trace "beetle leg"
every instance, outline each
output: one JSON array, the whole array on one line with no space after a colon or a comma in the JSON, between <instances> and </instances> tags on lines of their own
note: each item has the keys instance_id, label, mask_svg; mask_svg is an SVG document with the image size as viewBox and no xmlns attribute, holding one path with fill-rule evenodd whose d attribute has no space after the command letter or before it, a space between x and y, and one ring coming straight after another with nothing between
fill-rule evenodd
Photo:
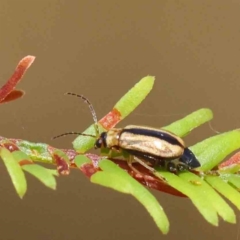
<instances>
[{"instance_id":1,"label":"beetle leg","mask_svg":"<svg viewBox=\"0 0 240 240\"><path fill-rule=\"evenodd\" d=\"M113 149L111 148L108 153L108 157L111 157L113 152Z\"/></svg>"},{"instance_id":2,"label":"beetle leg","mask_svg":"<svg viewBox=\"0 0 240 240\"><path fill-rule=\"evenodd\" d=\"M167 169L169 172L176 173L177 172L177 168L175 163L171 161L167 163Z\"/></svg>"},{"instance_id":3,"label":"beetle leg","mask_svg":"<svg viewBox=\"0 0 240 240\"><path fill-rule=\"evenodd\" d=\"M180 172L186 170L187 170L190 168L184 164L180 163L178 164L177 165L177 170Z\"/></svg>"},{"instance_id":4,"label":"beetle leg","mask_svg":"<svg viewBox=\"0 0 240 240\"><path fill-rule=\"evenodd\" d=\"M148 178L148 176L144 175L146 174L143 174L140 172L134 167L133 167L132 163L134 159L136 161L138 162L145 167L147 166L148 167L144 162L139 159L137 161L135 156L130 155L128 159L127 158L127 163L128 165L133 171L134 172L140 176L141 177L142 177L145 182L144 184L148 187L149 187Z\"/></svg>"},{"instance_id":5,"label":"beetle leg","mask_svg":"<svg viewBox=\"0 0 240 240\"><path fill-rule=\"evenodd\" d=\"M143 174L138 171L135 167L133 167L132 163L134 159L134 156L130 155L128 159L127 158L127 163L128 165L134 172L143 176Z\"/></svg>"},{"instance_id":6,"label":"beetle leg","mask_svg":"<svg viewBox=\"0 0 240 240\"><path fill-rule=\"evenodd\" d=\"M155 172L155 169L146 164L144 161L134 156L131 156L134 160L150 171L153 172Z\"/></svg>"},{"instance_id":7,"label":"beetle leg","mask_svg":"<svg viewBox=\"0 0 240 240\"><path fill-rule=\"evenodd\" d=\"M157 171L156 170L148 165L142 160L134 156L131 156L133 159L147 169L153 173ZM164 182L166 182L166 179L165 178L158 175L158 178ZM143 176L146 182L147 182L147 179L145 175Z\"/></svg>"}]
</instances>

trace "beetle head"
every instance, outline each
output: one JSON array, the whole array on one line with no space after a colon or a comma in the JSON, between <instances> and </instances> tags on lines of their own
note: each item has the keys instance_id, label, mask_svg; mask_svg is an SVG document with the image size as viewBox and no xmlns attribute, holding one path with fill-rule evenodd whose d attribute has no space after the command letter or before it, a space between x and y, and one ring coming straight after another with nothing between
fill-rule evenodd
<instances>
[{"instance_id":1,"label":"beetle head","mask_svg":"<svg viewBox=\"0 0 240 240\"><path fill-rule=\"evenodd\" d=\"M96 149L104 147L106 148L107 147L106 142L107 133L106 132L102 132L99 137L96 141L94 147Z\"/></svg>"}]
</instances>

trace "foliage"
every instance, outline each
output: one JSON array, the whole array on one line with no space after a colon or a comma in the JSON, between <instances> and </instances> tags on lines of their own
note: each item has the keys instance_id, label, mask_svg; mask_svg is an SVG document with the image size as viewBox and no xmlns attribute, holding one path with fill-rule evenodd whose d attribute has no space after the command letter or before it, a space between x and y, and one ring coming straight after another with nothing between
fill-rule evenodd
<instances>
[{"instance_id":1,"label":"foliage","mask_svg":"<svg viewBox=\"0 0 240 240\"><path fill-rule=\"evenodd\" d=\"M165 234L169 231L169 221L163 209L154 196L149 192L145 186L180 197L188 197L206 220L213 225L217 227L219 220L218 216L230 223L236 223L235 213L225 199L228 200L240 210L240 177L239 173L240 165L240 152L223 162L225 158L240 147L240 133L237 129L205 139L190 148L201 163L201 167L192 172L186 171L174 174L160 168L154 174L136 163L135 167L141 172L141 176L131 170L124 160L124 156L119 155L115 158L102 159L101 155L86 153L94 145L94 139L90 137L78 136L73 143L74 149L57 149L47 144L41 143L33 143L19 139L8 139L0 136L0 154L9 174L18 195L22 198L27 191L27 184L25 172L29 173L37 178L46 186L52 189L56 189L56 176L70 174L70 168L76 168L82 171L92 182L135 197L146 209L154 220L158 228ZM118 101L110 112L98 122L101 131L110 129L131 113L146 97L153 87L155 77L147 76L139 82L125 95ZM212 119L212 112L208 109L201 109L163 128L183 137L190 133L194 129ZM15 86L19 81L26 70L33 63L34 57L29 56L20 61L14 74L0 90L0 101L5 102L14 100L23 95L22 91L14 90ZM37 162L47 163L56 166L57 170L53 170L39 165ZM96 135L94 125L91 125L84 133ZM17 98L14 92L22 92Z\"/></svg>"}]
</instances>

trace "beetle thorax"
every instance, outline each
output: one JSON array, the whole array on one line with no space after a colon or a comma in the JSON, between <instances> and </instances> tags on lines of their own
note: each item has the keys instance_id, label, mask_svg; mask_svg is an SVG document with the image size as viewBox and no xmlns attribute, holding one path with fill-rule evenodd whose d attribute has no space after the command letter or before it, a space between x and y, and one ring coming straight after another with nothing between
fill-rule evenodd
<instances>
[{"instance_id":1,"label":"beetle thorax","mask_svg":"<svg viewBox=\"0 0 240 240\"><path fill-rule=\"evenodd\" d=\"M119 143L119 136L121 131L122 130L117 128L113 128L111 129L107 132L106 143L107 147L110 148L117 147L118 149Z\"/></svg>"}]
</instances>

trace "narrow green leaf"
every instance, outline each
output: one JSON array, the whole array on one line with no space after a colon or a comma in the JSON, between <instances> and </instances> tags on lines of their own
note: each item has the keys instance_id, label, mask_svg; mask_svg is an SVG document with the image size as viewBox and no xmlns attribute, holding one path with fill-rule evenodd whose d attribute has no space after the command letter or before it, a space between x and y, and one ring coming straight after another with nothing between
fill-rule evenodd
<instances>
[{"instance_id":1,"label":"narrow green leaf","mask_svg":"<svg viewBox=\"0 0 240 240\"><path fill-rule=\"evenodd\" d=\"M42 182L44 185L50 188L55 190L56 188L56 180L54 177L54 176L58 176L58 174L56 170L54 169L48 169L40 165L34 164L29 164L21 166L23 170L24 170L32 175ZM30 160L30 157L25 153L21 151L14 151L12 154L14 157L18 162L24 160Z\"/></svg>"},{"instance_id":2,"label":"narrow green leaf","mask_svg":"<svg viewBox=\"0 0 240 240\"><path fill-rule=\"evenodd\" d=\"M216 176L206 176L205 179L209 184L224 196L228 199L240 210L240 193L235 189L218 177ZM240 185L239 180L240 182L240 178L238 178L238 182Z\"/></svg>"},{"instance_id":3,"label":"narrow green leaf","mask_svg":"<svg viewBox=\"0 0 240 240\"><path fill-rule=\"evenodd\" d=\"M91 163L91 160L87 157L84 155L79 155L74 158L74 162L79 169L83 164L87 163Z\"/></svg>"},{"instance_id":4,"label":"narrow green leaf","mask_svg":"<svg viewBox=\"0 0 240 240\"><path fill-rule=\"evenodd\" d=\"M229 174L223 178L226 180L231 184L236 187L239 192L240 190L240 176L235 174Z\"/></svg>"},{"instance_id":5,"label":"narrow green leaf","mask_svg":"<svg viewBox=\"0 0 240 240\"><path fill-rule=\"evenodd\" d=\"M97 139L92 137L86 136L78 136L73 142L73 147L76 151L80 153L84 153L93 148L94 144L96 140ZM82 133L91 135L96 136L96 133L95 126L96 125L92 124ZM106 131L99 123L99 131L101 132Z\"/></svg>"},{"instance_id":6,"label":"narrow green leaf","mask_svg":"<svg viewBox=\"0 0 240 240\"><path fill-rule=\"evenodd\" d=\"M236 218L235 214L233 210L224 200L217 192L198 176L190 172L179 173L179 177L189 182L197 182L201 184L197 188L201 193L203 199L208 199L209 203L210 204L214 207L218 214L226 221L230 223L236 223Z\"/></svg>"},{"instance_id":7,"label":"narrow green leaf","mask_svg":"<svg viewBox=\"0 0 240 240\"><path fill-rule=\"evenodd\" d=\"M107 187L111 188L115 190L126 194L130 194L136 198L146 209L152 217L160 230L165 234L169 231L169 222L165 213L163 209L159 204L155 197L144 187L134 179L128 175L125 171L120 168L115 164L108 160L102 160L99 164L101 169L104 171L98 172L94 174L91 178L91 182Z\"/></svg>"},{"instance_id":8,"label":"narrow green leaf","mask_svg":"<svg viewBox=\"0 0 240 240\"><path fill-rule=\"evenodd\" d=\"M11 153L15 160L18 161L18 162L23 160L27 160L31 161L30 157L25 153L21 151L15 151Z\"/></svg>"},{"instance_id":9,"label":"narrow green leaf","mask_svg":"<svg viewBox=\"0 0 240 240\"><path fill-rule=\"evenodd\" d=\"M218 217L216 209L209 203L209 199L205 196L199 188L202 186L195 185L182 179L176 175L172 173L166 171L156 172L156 176L160 178L165 178L168 184L174 188L181 192L190 198L190 199L197 208L204 218L210 223L215 226L218 226Z\"/></svg>"},{"instance_id":10,"label":"narrow green leaf","mask_svg":"<svg viewBox=\"0 0 240 240\"><path fill-rule=\"evenodd\" d=\"M34 176L35 177L40 181L46 186L54 190L56 189L56 180L54 176L51 171L50 171L44 167L36 164L30 164L28 165L23 165L22 168L23 169L27 172Z\"/></svg>"},{"instance_id":11,"label":"narrow green leaf","mask_svg":"<svg viewBox=\"0 0 240 240\"><path fill-rule=\"evenodd\" d=\"M18 142L18 146L22 152L26 153L32 160L35 160L45 162L52 163L52 158L49 153L48 150L49 145L48 144L40 143L33 143L28 141L22 140Z\"/></svg>"},{"instance_id":12,"label":"narrow green leaf","mask_svg":"<svg viewBox=\"0 0 240 240\"><path fill-rule=\"evenodd\" d=\"M59 176L59 174L57 170L55 169L46 169L48 172L54 176Z\"/></svg>"},{"instance_id":13,"label":"narrow green leaf","mask_svg":"<svg viewBox=\"0 0 240 240\"><path fill-rule=\"evenodd\" d=\"M18 163L14 158L12 154L7 149L3 148L0 149L1 156L9 174L16 191L20 198L23 198L24 194L25 195L27 188L27 184L25 176L22 170L22 169Z\"/></svg>"},{"instance_id":14,"label":"narrow green leaf","mask_svg":"<svg viewBox=\"0 0 240 240\"><path fill-rule=\"evenodd\" d=\"M200 170L205 171L210 170L217 165L228 155L237 149L240 148L240 131L238 130L234 130L229 132L221 134L218 135L207 139L191 147L191 149L197 157L201 164Z\"/></svg>"},{"instance_id":15,"label":"narrow green leaf","mask_svg":"<svg viewBox=\"0 0 240 240\"><path fill-rule=\"evenodd\" d=\"M121 114L122 119L129 115L146 97L152 89L155 79L156 78L152 76L148 76L143 78L131 89L115 104L114 108L118 110Z\"/></svg>"},{"instance_id":16,"label":"narrow green leaf","mask_svg":"<svg viewBox=\"0 0 240 240\"><path fill-rule=\"evenodd\" d=\"M167 126L163 127L163 129L170 131L177 135L181 137L185 136L189 133L195 128L209 121L213 118L213 114L211 110L209 109L207 109L203 108L205 109L200 109L173 123Z\"/></svg>"},{"instance_id":17,"label":"narrow green leaf","mask_svg":"<svg viewBox=\"0 0 240 240\"><path fill-rule=\"evenodd\" d=\"M147 76L142 79L131 89L115 104L114 108L118 110L119 111L121 115L121 119L123 119L131 113L146 97L151 90L153 86L155 77ZM84 153L93 147L95 140L94 138L83 136L78 136L73 142L73 146L75 150L81 153ZM83 133L86 134L96 135L96 133L93 123L91 126L86 129ZM99 123L100 132L105 131L107 130L102 127Z\"/></svg>"},{"instance_id":18,"label":"narrow green leaf","mask_svg":"<svg viewBox=\"0 0 240 240\"><path fill-rule=\"evenodd\" d=\"M23 170L24 170L32 175L42 182L44 185L50 188L55 190L56 188L56 180L54 176L54 175L58 176L58 175L57 171L52 169L48 169L40 165L34 164L28 164L21 166ZM21 151L14 151L12 154L14 157L18 162L24 160L30 160L29 156L25 153Z\"/></svg>"}]
</instances>

